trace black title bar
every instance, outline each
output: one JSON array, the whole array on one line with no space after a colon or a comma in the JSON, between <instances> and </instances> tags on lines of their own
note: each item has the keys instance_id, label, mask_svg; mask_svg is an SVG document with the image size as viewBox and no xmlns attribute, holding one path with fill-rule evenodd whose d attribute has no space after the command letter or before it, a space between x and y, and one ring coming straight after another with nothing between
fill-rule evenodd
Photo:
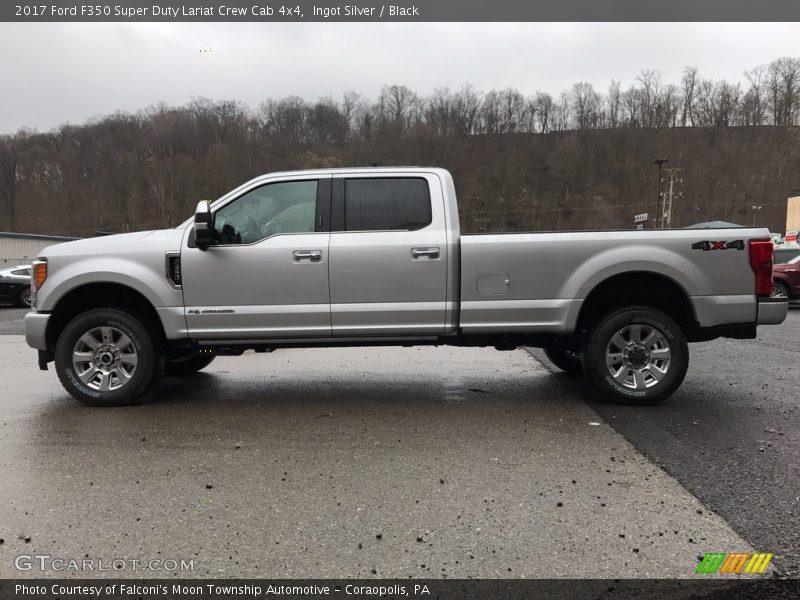
<instances>
[{"instance_id":1,"label":"black title bar","mask_svg":"<svg viewBox=\"0 0 800 600\"><path fill-rule=\"evenodd\" d=\"M618 22L670 21L677 22L758 22L800 21L800 2L796 0L472 0L418 0L391 4L376 0L347 0L340 2L324 0L123 0L77 2L73 0L3 0L0 4L0 21L14 22L351 22L374 22L381 21L404 22L553 22L557 21Z\"/></svg>"},{"instance_id":2,"label":"black title bar","mask_svg":"<svg viewBox=\"0 0 800 600\"><path fill-rule=\"evenodd\" d=\"M343 600L380 600L403 599L432 600L526 600L538 598L554 600L637 600L643 597L674 600L744 600L776 598L796 598L800 592L800 580L735 577L730 579L702 578L687 580L552 580L453 580L443 579L364 580L320 579L316 580L170 579L30 579L26 580L0 579L0 600L257 600L282 599L323 600L339 598Z\"/></svg>"}]
</instances>

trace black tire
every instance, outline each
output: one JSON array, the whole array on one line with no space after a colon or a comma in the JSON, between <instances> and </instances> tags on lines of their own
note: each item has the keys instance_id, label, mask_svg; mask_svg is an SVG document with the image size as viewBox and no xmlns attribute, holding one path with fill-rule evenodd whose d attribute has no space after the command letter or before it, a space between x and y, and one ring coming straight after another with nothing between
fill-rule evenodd
<instances>
[{"instance_id":1,"label":"black tire","mask_svg":"<svg viewBox=\"0 0 800 600\"><path fill-rule=\"evenodd\" d=\"M213 355L204 355L190 356L189 358L181 359L167 360L164 369L164 375L169 376L182 376L189 375L201 370L211 364L217 356Z\"/></svg>"},{"instance_id":2,"label":"black tire","mask_svg":"<svg viewBox=\"0 0 800 600\"><path fill-rule=\"evenodd\" d=\"M17 302L18 306L25 308L29 308L31 305L31 288L27 287L22 289L18 297Z\"/></svg>"},{"instance_id":3,"label":"black tire","mask_svg":"<svg viewBox=\"0 0 800 600\"><path fill-rule=\"evenodd\" d=\"M773 281L773 291L772 295L775 297L784 297L788 299L790 298L790 294L789 287L785 283L778 281Z\"/></svg>"},{"instance_id":4,"label":"black tire","mask_svg":"<svg viewBox=\"0 0 800 600\"><path fill-rule=\"evenodd\" d=\"M580 351L563 347L552 346L543 348L544 353L553 365L568 374L573 375L580 376L584 375Z\"/></svg>"},{"instance_id":5,"label":"black tire","mask_svg":"<svg viewBox=\"0 0 800 600\"><path fill-rule=\"evenodd\" d=\"M54 355L56 371L63 386L74 398L86 405L103 407L120 406L132 404L148 392L156 381L161 370L161 344L156 327L140 316L129 312L113 308L98 308L86 312L74 318L63 330L57 341ZM80 379L73 362L73 354L81 337L88 333L102 327L108 327L125 334L130 339L130 345L126 346L131 351L135 350L137 361L128 381L116 389L105 390L95 389Z\"/></svg>"},{"instance_id":6,"label":"black tire","mask_svg":"<svg viewBox=\"0 0 800 600\"><path fill-rule=\"evenodd\" d=\"M654 405L669 397L681 384L687 371L689 358L687 341L684 333L675 321L659 310L642 306L628 306L608 313L598 319L591 328L581 352L584 371L595 388L614 403L629 405ZM634 331L641 326L639 341L647 341L646 334L654 331L655 343L637 345L629 342L624 350L616 343L625 340L624 335L612 343L612 338L619 333ZM666 356L664 347L669 350L669 364L664 359L652 358L655 353ZM615 362L610 368L606 363L606 353L613 350L621 350L608 354ZM612 376L611 368L616 368L621 381ZM661 367L666 367L665 374L661 374ZM628 339L633 340L634 335L630 334ZM645 340L640 339L645 334Z\"/></svg>"}]
</instances>

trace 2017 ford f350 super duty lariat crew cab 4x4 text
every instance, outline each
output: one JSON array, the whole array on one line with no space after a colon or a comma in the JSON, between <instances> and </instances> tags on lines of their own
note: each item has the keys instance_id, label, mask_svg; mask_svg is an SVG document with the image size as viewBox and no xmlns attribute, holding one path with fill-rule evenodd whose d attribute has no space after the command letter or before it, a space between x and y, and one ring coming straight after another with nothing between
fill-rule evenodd
<instances>
[{"instance_id":1,"label":"2017 ford f350 super duty lariat crew cab 4x4 text","mask_svg":"<svg viewBox=\"0 0 800 600\"><path fill-rule=\"evenodd\" d=\"M27 342L38 351L42 369L52 360L63 386L77 399L89 405L124 405L142 397L161 374L189 373L206 367L216 355L294 347L354 345L416 345L492 346L505 351L524 345L542 347L556 366L571 373L584 373L602 394L620 403L651 404L666 398L681 384L688 366L688 343L720 337L753 338L758 324L780 324L788 313L785 299L772 298L772 243L766 228L748 228L460 235L454 183L448 171L435 168L370 168L277 173L255 178L212 203L199 202L194 218L173 229L119 235L64 243L44 250L34 264L34 310L25 319Z\"/></svg>"}]
</instances>

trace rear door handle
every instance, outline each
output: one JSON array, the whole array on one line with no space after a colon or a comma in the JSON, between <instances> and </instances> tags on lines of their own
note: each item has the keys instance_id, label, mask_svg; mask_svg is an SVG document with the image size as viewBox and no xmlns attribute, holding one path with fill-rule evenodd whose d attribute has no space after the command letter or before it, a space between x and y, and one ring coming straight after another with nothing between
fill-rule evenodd
<instances>
[{"instance_id":1,"label":"rear door handle","mask_svg":"<svg viewBox=\"0 0 800 600\"><path fill-rule=\"evenodd\" d=\"M438 259L440 256L440 252L439 248L412 248L411 253L413 259L427 258L428 259Z\"/></svg>"},{"instance_id":2,"label":"rear door handle","mask_svg":"<svg viewBox=\"0 0 800 600\"><path fill-rule=\"evenodd\" d=\"M293 252L293 257L295 262L307 261L310 262L321 262L322 252L319 250L297 250Z\"/></svg>"}]
</instances>

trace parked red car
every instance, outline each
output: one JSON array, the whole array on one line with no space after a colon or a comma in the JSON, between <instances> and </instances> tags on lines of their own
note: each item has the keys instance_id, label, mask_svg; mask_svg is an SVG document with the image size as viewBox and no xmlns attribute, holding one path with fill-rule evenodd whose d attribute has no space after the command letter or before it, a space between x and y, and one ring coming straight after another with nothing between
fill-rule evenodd
<instances>
[{"instance_id":1,"label":"parked red car","mask_svg":"<svg viewBox=\"0 0 800 600\"><path fill-rule=\"evenodd\" d=\"M773 268L773 295L780 295L788 298L792 300L796 299L800 299L800 255L783 264L775 264Z\"/></svg>"}]
</instances>

